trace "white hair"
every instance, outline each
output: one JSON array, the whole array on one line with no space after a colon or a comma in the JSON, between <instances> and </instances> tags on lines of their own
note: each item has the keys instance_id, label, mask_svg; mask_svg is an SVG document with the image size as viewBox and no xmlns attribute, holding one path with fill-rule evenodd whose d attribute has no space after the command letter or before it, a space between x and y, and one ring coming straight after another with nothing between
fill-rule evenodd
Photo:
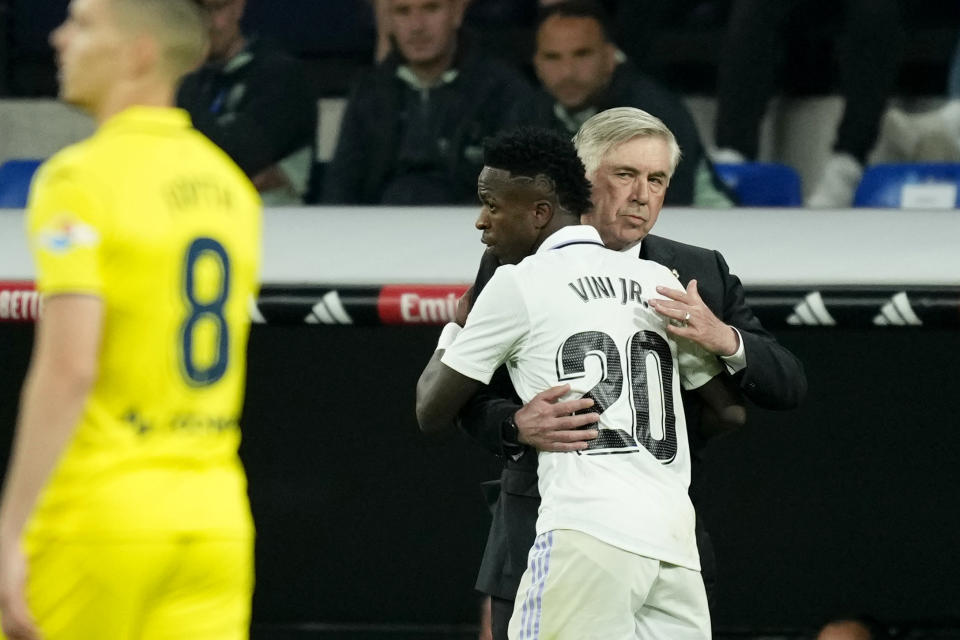
<instances>
[{"instance_id":1,"label":"white hair","mask_svg":"<svg viewBox=\"0 0 960 640\"><path fill-rule=\"evenodd\" d=\"M587 177L592 176L600 165L605 155L614 148L636 137L658 137L667 142L670 152L670 176L672 176L681 158L681 151L673 133L660 119L640 109L631 107L617 107L597 113L585 122L573 138L578 153L586 169Z\"/></svg>"}]
</instances>

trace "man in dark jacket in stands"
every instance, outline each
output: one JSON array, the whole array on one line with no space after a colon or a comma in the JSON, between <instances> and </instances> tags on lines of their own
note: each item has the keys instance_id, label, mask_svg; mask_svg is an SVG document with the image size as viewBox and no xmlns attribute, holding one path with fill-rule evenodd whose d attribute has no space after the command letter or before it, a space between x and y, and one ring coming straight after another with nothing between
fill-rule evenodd
<instances>
[{"instance_id":1,"label":"man in dark jacket in stands","mask_svg":"<svg viewBox=\"0 0 960 640\"><path fill-rule=\"evenodd\" d=\"M678 96L642 73L619 51L611 39L607 15L600 4L591 0L571 0L542 7L537 23L534 68L543 87L530 104L519 106L518 115L525 123L555 128L573 135L586 120L596 113L613 107L628 106L639 108L660 118L675 135L683 156L670 184L666 204L676 206L730 207L733 203L732 193L719 181L707 156L692 116Z\"/></svg>"},{"instance_id":2,"label":"man in dark jacket in stands","mask_svg":"<svg viewBox=\"0 0 960 640\"><path fill-rule=\"evenodd\" d=\"M472 203L476 202L476 177L482 167L482 140L514 124L508 116L515 104L527 98L531 91L520 73L475 51L459 29L464 9L462 0L387 0L387 15L394 51L355 87L346 108L333 161L327 166L322 198L327 203L400 205Z\"/></svg>"},{"instance_id":3,"label":"man in dark jacket in stands","mask_svg":"<svg viewBox=\"0 0 960 640\"><path fill-rule=\"evenodd\" d=\"M316 130L316 99L312 94L301 63L263 40L245 35L240 24L247 0L198 0L208 11L211 43L207 64L184 78L177 95L177 105L190 113L194 126L225 151L253 181L268 205L298 204L306 191L313 159L312 149Z\"/></svg>"}]
</instances>

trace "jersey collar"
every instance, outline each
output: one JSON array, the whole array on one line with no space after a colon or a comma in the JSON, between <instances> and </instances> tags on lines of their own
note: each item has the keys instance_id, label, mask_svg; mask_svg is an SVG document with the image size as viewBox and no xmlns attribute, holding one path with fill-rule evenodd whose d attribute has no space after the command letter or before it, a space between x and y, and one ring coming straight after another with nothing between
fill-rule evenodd
<instances>
[{"instance_id":1,"label":"jersey collar","mask_svg":"<svg viewBox=\"0 0 960 640\"><path fill-rule=\"evenodd\" d=\"M570 225L559 229L546 238L537 250L537 254L575 244L591 244L604 246L597 231L594 227L587 225Z\"/></svg>"},{"instance_id":2,"label":"jersey collar","mask_svg":"<svg viewBox=\"0 0 960 640\"><path fill-rule=\"evenodd\" d=\"M135 129L139 130L148 129L182 129L191 127L191 121L188 113L180 108L164 107L132 106L111 117L100 127L101 131L124 129Z\"/></svg>"}]
</instances>

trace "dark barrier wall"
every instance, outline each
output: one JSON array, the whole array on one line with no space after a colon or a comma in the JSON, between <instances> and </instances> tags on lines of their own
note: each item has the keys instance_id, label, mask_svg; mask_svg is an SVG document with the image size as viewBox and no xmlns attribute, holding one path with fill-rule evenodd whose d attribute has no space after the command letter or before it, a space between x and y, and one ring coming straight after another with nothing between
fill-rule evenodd
<instances>
[{"instance_id":1,"label":"dark barrier wall","mask_svg":"<svg viewBox=\"0 0 960 640\"><path fill-rule=\"evenodd\" d=\"M960 426L955 359L960 352L960 332L955 330L802 328L781 330L777 336L805 361L811 389L806 405L795 413L752 412L747 428L713 443L707 450L710 507L703 512L715 541L720 569L717 628L810 628L835 612L869 612L885 620L942 622L959 616L960 555L955 550L960 523ZM489 520L478 483L495 475L497 463L462 436L429 443L418 435L413 414L414 381L436 343L437 327L257 327L253 328L243 454L250 478L252 502L259 529L255 615L256 623L345 622L449 624L476 622L476 598L471 588ZM0 419L5 456L32 331L29 325L0 325Z\"/></svg>"}]
</instances>

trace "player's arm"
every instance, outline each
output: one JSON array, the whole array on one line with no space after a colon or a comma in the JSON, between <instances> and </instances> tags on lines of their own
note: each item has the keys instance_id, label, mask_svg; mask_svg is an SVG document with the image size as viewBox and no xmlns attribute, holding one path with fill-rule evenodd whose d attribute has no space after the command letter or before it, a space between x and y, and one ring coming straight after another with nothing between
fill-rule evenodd
<instances>
[{"instance_id":1,"label":"player's arm","mask_svg":"<svg viewBox=\"0 0 960 640\"><path fill-rule=\"evenodd\" d=\"M453 427L458 413L476 392L484 386L482 382L464 375L440 361L446 349L437 348L420 377L418 381L416 395L416 409L418 422L422 431L426 433L437 433Z\"/></svg>"},{"instance_id":2,"label":"player's arm","mask_svg":"<svg viewBox=\"0 0 960 640\"><path fill-rule=\"evenodd\" d=\"M417 417L421 430L428 433L438 432L448 429L452 420L449 416L450 406L456 403L455 416L484 385L444 365L441 361L447 342L452 341L458 330L445 327L441 342L418 380L417 389ZM477 292L486 284L496 267L492 267L481 282L471 287L458 299L455 320L457 327L464 327ZM461 389L474 389L462 402L457 403Z\"/></svg>"},{"instance_id":3,"label":"player's arm","mask_svg":"<svg viewBox=\"0 0 960 640\"><path fill-rule=\"evenodd\" d=\"M566 451L587 448L587 440L597 437L597 430L587 430L580 428L598 421L598 414L573 415L578 411L594 405L592 400L582 398L564 402L558 401L569 389L569 385L554 387L537 394L526 406L518 399L504 367L499 367L489 383L466 402L458 416L459 426L470 436L495 455L519 455L529 447L547 451ZM483 254L474 284L457 303L457 323L464 326L472 304L501 264L489 249Z\"/></svg>"},{"instance_id":4,"label":"player's arm","mask_svg":"<svg viewBox=\"0 0 960 640\"><path fill-rule=\"evenodd\" d=\"M44 295L43 316L37 324L30 364L23 388L11 459L0 504L0 545L15 545L40 492L74 428L97 374L104 309L101 265L104 246L110 239L110 224L105 207L97 194L106 192L94 174L85 172L68 161L51 160L42 167L34 181L27 218L28 236L36 265L37 287Z\"/></svg>"},{"instance_id":5,"label":"player's arm","mask_svg":"<svg viewBox=\"0 0 960 640\"><path fill-rule=\"evenodd\" d=\"M57 295L45 301L42 321L38 324L33 353L21 396L21 404L9 468L0 503L0 609L4 630L9 637L24 638L37 637L24 595L26 564L20 544L21 535L40 493L72 435L91 389L97 377L98 357L103 321L103 303L99 298L86 295Z\"/></svg>"},{"instance_id":6,"label":"player's arm","mask_svg":"<svg viewBox=\"0 0 960 640\"><path fill-rule=\"evenodd\" d=\"M490 382L495 371L513 354L518 352L529 331L529 316L526 310L526 303L512 268L502 267L496 271L481 292L477 294L465 327L450 322L443 330L436 350L420 378L417 387L417 414L422 430L426 432L440 431L454 425L457 414L477 391Z\"/></svg>"},{"instance_id":7,"label":"player's arm","mask_svg":"<svg viewBox=\"0 0 960 640\"><path fill-rule=\"evenodd\" d=\"M522 404L517 397L505 368L501 366L494 374L489 383L468 400L458 415L458 423L461 429L485 448L495 455L503 455L506 449L514 445L518 447L520 443L506 442L503 437L503 424L521 408ZM500 265L499 259L488 249L483 253L474 283L458 301L456 321L460 326L464 326L474 302Z\"/></svg>"},{"instance_id":8,"label":"player's arm","mask_svg":"<svg viewBox=\"0 0 960 640\"><path fill-rule=\"evenodd\" d=\"M43 318L38 324L34 349L21 396L21 406L14 439L11 462L0 505L0 544L6 544L18 538L40 492L74 430L88 395L97 377L98 356L103 320L103 303L100 298L89 295L56 295L44 301Z\"/></svg>"},{"instance_id":9,"label":"player's arm","mask_svg":"<svg viewBox=\"0 0 960 640\"><path fill-rule=\"evenodd\" d=\"M569 385L561 385L539 393L527 405L519 406L509 400L478 394L484 387L484 383L462 374L441 362L445 350L437 349L420 377L417 387L417 415L421 430L427 433L441 432L453 427L459 417L463 424L465 407L479 398L486 405L474 419L483 423L493 423L500 443L494 453L513 452L503 445L530 446L539 450L566 451L585 449L589 440L597 436L596 430L583 430L579 428L598 421L598 414L572 415L577 411L593 406L593 400L581 398L560 403L560 398L569 391ZM503 443L501 424L508 415L513 415L517 431L515 442ZM469 431L471 425L462 425Z\"/></svg>"}]
</instances>

